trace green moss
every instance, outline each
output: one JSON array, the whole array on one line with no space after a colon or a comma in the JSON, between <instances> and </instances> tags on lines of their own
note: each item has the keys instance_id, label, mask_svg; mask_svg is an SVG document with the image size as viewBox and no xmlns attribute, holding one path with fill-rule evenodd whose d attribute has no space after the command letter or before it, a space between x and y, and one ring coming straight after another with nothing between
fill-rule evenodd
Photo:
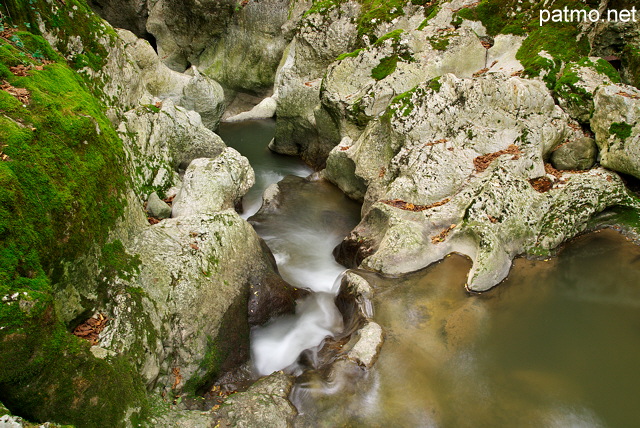
<instances>
[{"instance_id":1,"label":"green moss","mask_svg":"<svg viewBox=\"0 0 640 428\"><path fill-rule=\"evenodd\" d=\"M108 277L118 277L129 281L135 275L140 272L141 261L138 255L132 256L126 252L122 243L119 239L104 245L101 252L102 257L101 262L102 274Z\"/></svg>"},{"instance_id":2,"label":"green moss","mask_svg":"<svg viewBox=\"0 0 640 428\"><path fill-rule=\"evenodd\" d=\"M398 60L398 55L393 55L388 57L383 58L377 66L372 69L371 73L371 77L378 81L383 79L395 71L397 66Z\"/></svg>"},{"instance_id":3,"label":"green moss","mask_svg":"<svg viewBox=\"0 0 640 428\"><path fill-rule=\"evenodd\" d=\"M632 132L632 126L626 123L615 122L611 124L609 129L609 133L624 141L631 136Z\"/></svg>"},{"instance_id":4,"label":"green moss","mask_svg":"<svg viewBox=\"0 0 640 428\"><path fill-rule=\"evenodd\" d=\"M361 5L361 10L359 15L356 20L358 36L367 36L372 42L376 40L374 32L378 25L383 22L390 22L395 18L404 15L404 6L410 1L406 0L357 0ZM310 8L305 12L304 17L316 13L321 15L325 15L334 10L339 8L346 0L314 0ZM413 0L412 3L417 4L424 4L423 0Z\"/></svg>"},{"instance_id":5,"label":"green moss","mask_svg":"<svg viewBox=\"0 0 640 428\"><path fill-rule=\"evenodd\" d=\"M358 98L353 104L351 110L351 120L359 126L364 127L369 122L370 118L366 115L362 106L362 98Z\"/></svg>"},{"instance_id":6,"label":"green moss","mask_svg":"<svg viewBox=\"0 0 640 428\"><path fill-rule=\"evenodd\" d=\"M555 76L565 62L576 61L589 54L590 48L586 37L580 37L579 27L576 22L557 23L549 22L539 26L539 14L541 9L561 9L566 6L572 10L589 10L589 6L569 0L557 0L551 5L546 5L541 2L521 2L517 0L482 0L477 6L460 10L458 15L466 19L481 21L486 28L488 33L493 36L500 34L528 35L516 56L525 68L525 74L529 76L538 76L543 72L547 83L551 89L555 84ZM552 59L544 58L538 54L544 50Z\"/></svg>"},{"instance_id":7,"label":"green moss","mask_svg":"<svg viewBox=\"0 0 640 428\"><path fill-rule=\"evenodd\" d=\"M147 104L142 107L148 109L146 110L152 113L158 113L162 110L160 108L152 104Z\"/></svg>"},{"instance_id":8,"label":"green moss","mask_svg":"<svg viewBox=\"0 0 640 428\"><path fill-rule=\"evenodd\" d=\"M606 77L612 82L617 83L621 80L617 71L606 61L600 59L594 62L586 56L579 61L568 63L564 68L561 74L558 75L553 91L556 99L563 99L570 106L582 108L593 111L593 95L578 84L580 80L578 73L580 68L585 67L589 67Z\"/></svg>"},{"instance_id":9,"label":"green moss","mask_svg":"<svg viewBox=\"0 0 640 428\"><path fill-rule=\"evenodd\" d=\"M109 27L104 25L101 19L92 12L85 0L68 0L51 5L45 0L6 0L5 5L7 12L6 23L28 31L36 35L40 35L38 21L42 22L47 29L54 34L58 41L54 48L66 55L72 38L79 38L84 48L81 53L86 61L75 62L73 58L69 58L69 63L72 67L77 66L81 68L87 66L96 71L101 70L105 63L107 55L105 47L98 41L100 37L115 37L115 32Z\"/></svg>"},{"instance_id":10,"label":"green moss","mask_svg":"<svg viewBox=\"0 0 640 428\"><path fill-rule=\"evenodd\" d=\"M428 86L429 88L435 92L439 92L442 85L440 81L441 77L442 76L438 76L429 81Z\"/></svg>"},{"instance_id":11,"label":"green moss","mask_svg":"<svg viewBox=\"0 0 640 428\"><path fill-rule=\"evenodd\" d=\"M365 49L360 48L348 53L344 53L340 55L336 58L336 61L340 61L350 57L356 57Z\"/></svg>"},{"instance_id":12,"label":"green moss","mask_svg":"<svg viewBox=\"0 0 640 428\"><path fill-rule=\"evenodd\" d=\"M334 9L339 8L341 4L345 2L345 0L314 0L310 8L305 12L303 16L306 17L312 14L316 14L325 15Z\"/></svg>"},{"instance_id":13,"label":"green moss","mask_svg":"<svg viewBox=\"0 0 640 428\"><path fill-rule=\"evenodd\" d=\"M374 31L380 22L390 22L397 17L404 15L404 6L409 2L406 0L358 0L362 6L360 15L357 20L358 35L363 36L367 35L371 39L375 39Z\"/></svg>"},{"instance_id":14,"label":"green moss","mask_svg":"<svg viewBox=\"0 0 640 428\"><path fill-rule=\"evenodd\" d=\"M458 36L454 33L448 33L441 36L435 36L427 38L433 49L442 51L446 50L449 44L449 39L452 37Z\"/></svg>"},{"instance_id":15,"label":"green moss","mask_svg":"<svg viewBox=\"0 0 640 428\"><path fill-rule=\"evenodd\" d=\"M620 83L621 81L620 75L618 71L607 61L601 58L595 62L594 67L597 72L608 77L613 83ZM587 59L590 63L592 62Z\"/></svg>"},{"instance_id":16,"label":"green moss","mask_svg":"<svg viewBox=\"0 0 640 428\"><path fill-rule=\"evenodd\" d=\"M71 423L79 427L112 426L123 426L122 417L129 408L140 407L136 412L143 417L146 412L146 399L143 384L132 369L131 364L121 357L113 358L108 361L97 359L89 352L89 343L69 334L56 320L50 306L41 311L33 311L30 321L24 325L21 330L10 334L0 333L3 349L0 353L0 400L17 414L37 422L42 422L52 419L60 423Z\"/></svg>"},{"instance_id":17,"label":"green moss","mask_svg":"<svg viewBox=\"0 0 640 428\"><path fill-rule=\"evenodd\" d=\"M404 30L400 29L399 29L392 31L382 36L375 42L374 46L379 46L383 44L386 40L392 40L393 44L397 44L399 41Z\"/></svg>"},{"instance_id":18,"label":"green moss","mask_svg":"<svg viewBox=\"0 0 640 428\"><path fill-rule=\"evenodd\" d=\"M421 30L425 28L431 20L437 16L441 9L436 3L435 3L430 6L426 8L425 9L425 15L426 17L421 23L418 27L417 30Z\"/></svg>"},{"instance_id":19,"label":"green moss","mask_svg":"<svg viewBox=\"0 0 640 428\"><path fill-rule=\"evenodd\" d=\"M640 235L640 212L639 210L623 206L615 206L608 209L592 219L589 224L589 229L597 229L603 227L610 227L612 226L620 228L625 232L630 233L635 236L636 240ZM636 202L640 202L639 198L635 198Z\"/></svg>"},{"instance_id":20,"label":"green moss","mask_svg":"<svg viewBox=\"0 0 640 428\"><path fill-rule=\"evenodd\" d=\"M640 88L640 48L634 46L628 43L623 50L622 55L621 54L623 68L625 76L625 82L634 86Z\"/></svg>"},{"instance_id":21,"label":"green moss","mask_svg":"<svg viewBox=\"0 0 640 428\"><path fill-rule=\"evenodd\" d=\"M0 141L2 152L9 157L0 163L0 297L7 297L0 305L0 400L15 413L35 421L51 420L83 426L120 426L127 410L136 406L143 418L146 405L144 386L132 363L123 357L99 361L89 351L89 343L70 334L55 312L53 297L61 266L91 252L92 248L104 245L110 232L125 210L123 192L129 185L126 174L122 142L104 113L105 107L94 95L95 87L72 68L77 65L55 52L38 32L37 20L41 19L60 41L56 47L64 53L71 36L79 35L84 47L85 62L98 69L104 62L107 51L96 39L108 32L83 1L49 2L42 0L8 0L4 5L12 25L31 31L20 31L10 40L0 39L0 74L11 86L28 90L29 100L23 103L4 91L0 91ZM105 246L105 264L117 274L125 275L131 272L132 260L123 257L121 242ZM14 76L7 68L20 64L31 67L27 76ZM45 59L53 62L38 70Z\"/></svg>"}]
</instances>

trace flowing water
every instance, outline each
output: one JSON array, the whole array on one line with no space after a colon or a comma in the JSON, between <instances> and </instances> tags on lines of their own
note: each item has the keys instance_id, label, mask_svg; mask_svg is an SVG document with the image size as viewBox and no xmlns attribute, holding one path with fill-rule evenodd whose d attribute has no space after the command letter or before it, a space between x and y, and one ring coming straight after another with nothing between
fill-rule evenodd
<instances>
[{"instance_id":1,"label":"flowing water","mask_svg":"<svg viewBox=\"0 0 640 428\"><path fill-rule=\"evenodd\" d=\"M298 426L401 427L633 427L640 421L640 369L640 248L617 233L609 230L580 237L568 244L557 257L545 262L517 259L508 279L494 290L479 296L469 296L463 289L470 262L461 256L452 256L420 272L395 280L363 273L376 290L374 317L386 334L378 361L371 371L337 365L331 369L311 370L299 376L291 398L300 412ZM319 343L323 337L340 329L341 320L333 304L335 280L343 269L331 258L331 250L357 220L357 208L327 183L290 177L281 184L282 202L273 213L255 218L256 228L276 254L283 277L296 286L320 291L298 305L298 313L275 321L254 333L252 346L258 371L265 373L295 363L301 350ZM277 177L291 171L303 175L310 171L286 157L284 169L270 168ZM234 132L242 135L252 129L267 142L260 129L267 124L238 124ZM270 157L265 144L256 150Z\"/></svg>"},{"instance_id":2,"label":"flowing water","mask_svg":"<svg viewBox=\"0 0 640 428\"><path fill-rule=\"evenodd\" d=\"M374 306L374 318L384 329L386 336L378 361L370 373L348 374L353 381L345 384L336 381L343 373L308 373L300 379L292 398L301 411L306 426L497 427L633 427L640 421L640 408L637 404L640 388L640 248L613 231L609 230L581 237L569 244L558 257L543 263L518 259L509 278L495 289L480 296L470 296L463 290L470 262L461 256L451 256L421 272L399 280L368 277L377 290Z\"/></svg>"},{"instance_id":3,"label":"flowing water","mask_svg":"<svg viewBox=\"0 0 640 428\"><path fill-rule=\"evenodd\" d=\"M256 183L245 196L243 200L244 211L241 216L246 219L257 212L261 205L263 192L271 184L276 183L286 176L291 175L305 177L311 174L313 170L304 164L299 158L280 155L272 152L267 147L275 132L275 121L269 119L234 123L221 123L217 132L227 145L236 149L250 161L255 173Z\"/></svg>"},{"instance_id":4,"label":"flowing water","mask_svg":"<svg viewBox=\"0 0 640 428\"><path fill-rule=\"evenodd\" d=\"M236 124L222 124L219 132L224 141L248 158L255 171L256 183L244 200L245 218L255 213L260 206L262 193L270 184L277 183L283 196L274 212L249 218L258 233L266 242L275 256L281 276L292 286L313 291L310 295L297 303L296 314L279 318L252 331L252 353L254 365L259 374L267 374L287 367L294 372L296 360L303 351L317 347L326 338L342 331L342 317L334 302L339 284L338 280L345 269L333 260L332 250L357 223L359 216L359 205L345 197L336 187L324 181L302 178L314 173L298 159L275 154L268 150L267 145L273 135L274 121L255 121Z\"/></svg>"}]
</instances>

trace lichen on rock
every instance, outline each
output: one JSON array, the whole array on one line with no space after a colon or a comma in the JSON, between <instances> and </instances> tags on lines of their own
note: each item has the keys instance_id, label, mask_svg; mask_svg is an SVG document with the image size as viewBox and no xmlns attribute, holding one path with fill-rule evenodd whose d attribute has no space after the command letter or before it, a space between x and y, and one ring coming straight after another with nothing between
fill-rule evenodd
<instances>
[{"instance_id":1,"label":"lichen on rock","mask_svg":"<svg viewBox=\"0 0 640 428\"><path fill-rule=\"evenodd\" d=\"M325 175L348 192L356 176L366 187L363 221L345 240L338 252L346 263L389 274L399 274L418 270L455 251L470 256L474 262L467 285L470 290L483 291L497 284L507 275L513 257L520 254L545 255L567 239L584 230L589 218L609 206L622 205L636 207L637 203L614 174L601 170L580 174L555 176L548 174L544 163L553 148L564 142L583 138L582 131L557 107L543 83L495 74L471 79L459 79L452 75L443 76L437 91L424 84L415 89L410 96L391 105L388 114L370 123L357 141L347 148L338 145L331 153ZM534 188L531 181L543 176L553 184L548 192L541 193ZM397 207L387 202L394 200L406 201L412 206L425 205L433 208L412 210L401 204ZM473 162L481 156L491 153L488 165L480 169ZM408 102L413 106L408 112L401 105ZM354 166L341 168L349 158ZM346 159L340 162L332 162L333 157ZM581 195L579 204L575 198L576 193ZM518 150L505 150L512 145Z\"/></svg>"}]
</instances>

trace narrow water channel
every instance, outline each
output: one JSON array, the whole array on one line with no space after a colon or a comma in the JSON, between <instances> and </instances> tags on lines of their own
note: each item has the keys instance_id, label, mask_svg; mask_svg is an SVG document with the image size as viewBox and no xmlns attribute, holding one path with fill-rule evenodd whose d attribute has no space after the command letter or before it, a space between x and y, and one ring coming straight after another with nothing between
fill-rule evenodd
<instances>
[{"instance_id":1,"label":"narrow water channel","mask_svg":"<svg viewBox=\"0 0 640 428\"><path fill-rule=\"evenodd\" d=\"M267 146L274 133L275 122L268 120L221 125L219 132L226 144L236 149L248 158L256 173L256 183L244 200L245 216L268 245L275 256L281 276L293 286L312 291L310 295L298 302L295 315L281 317L252 331L252 358L255 369L262 375L286 368L295 373L299 371L296 362L301 352L317 347L325 337L339 333L343 329L342 316L335 305L335 296L338 291L338 280L345 268L334 261L332 250L359 221L360 206L349 199L333 185L323 180L315 180L310 177L313 172L297 158L287 157L270 152ZM275 204L267 212L255 214L261 204L263 191L270 185L278 182L279 195Z\"/></svg>"},{"instance_id":2,"label":"narrow water channel","mask_svg":"<svg viewBox=\"0 0 640 428\"><path fill-rule=\"evenodd\" d=\"M371 371L351 373L308 370L299 377L291 398L300 413L297 426L410 427L633 427L640 421L640 369L640 249L616 232L607 230L581 237L566 245L557 257L545 262L517 259L508 280L493 290L477 297L466 294L463 286L470 264L464 257L452 256L420 272L398 279L381 278L373 274L364 274L376 290L373 319L384 329L385 341L377 363ZM299 305L300 313L267 326L253 339L254 359L279 360L273 367L266 363L260 371L265 373L295 362L304 339L319 337L339 329L341 319L332 305L335 280L342 270L331 258L331 249L357 220L358 207L325 182L290 177L281 182L281 201L276 211L252 218L256 228L276 254L282 275L295 286L321 291ZM234 124L233 135L255 134L254 150L272 160L255 159L232 141L226 126L220 131L226 142L248 156L259 177L259 163L286 161L282 168L269 166L275 177L292 173L303 176L310 172L295 160L268 153L264 122ZM275 355L273 349L291 340L284 348L290 355ZM259 341L266 337L273 342L261 349ZM294 340L287 334L297 330L298 337Z\"/></svg>"}]
</instances>

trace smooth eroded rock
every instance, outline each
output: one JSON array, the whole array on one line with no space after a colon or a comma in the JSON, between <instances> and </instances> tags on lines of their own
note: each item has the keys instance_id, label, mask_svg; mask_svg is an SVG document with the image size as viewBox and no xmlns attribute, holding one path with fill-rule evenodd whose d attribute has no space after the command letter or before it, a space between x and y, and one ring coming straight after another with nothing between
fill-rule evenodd
<instances>
[{"instance_id":1,"label":"smooth eroded rock","mask_svg":"<svg viewBox=\"0 0 640 428\"><path fill-rule=\"evenodd\" d=\"M596 143L594 139L588 137L585 137L565 143L554 150L551 156L551 162L556 169L561 170L585 170L591 168L596 161L598 152Z\"/></svg>"},{"instance_id":2,"label":"smooth eroded rock","mask_svg":"<svg viewBox=\"0 0 640 428\"><path fill-rule=\"evenodd\" d=\"M595 134L596 142L600 150L600 163L604 167L640 178L640 90L626 85L610 85L601 88L596 94L594 101L595 107L594 114L590 124Z\"/></svg>"},{"instance_id":3,"label":"smooth eroded rock","mask_svg":"<svg viewBox=\"0 0 640 428\"><path fill-rule=\"evenodd\" d=\"M255 181L254 173L247 159L238 153L235 149L227 148L224 152L215 158L203 158L195 159L191 162L184 175L182 187L174 200L172 216L177 217L201 214L210 214L225 209L235 207L242 197L253 185Z\"/></svg>"},{"instance_id":4,"label":"smooth eroded rock","mask_svg":"<svg viewBox=\"0 0 640 428\"><path fill-rule=\"evenodd\" d=\"M162 219L169 218L171 215L171 208L169 205L159 198L156 192L153 192L149 197L147 204L147 210L150 215L155 218Z\"/></svg>"}]
</instances>

